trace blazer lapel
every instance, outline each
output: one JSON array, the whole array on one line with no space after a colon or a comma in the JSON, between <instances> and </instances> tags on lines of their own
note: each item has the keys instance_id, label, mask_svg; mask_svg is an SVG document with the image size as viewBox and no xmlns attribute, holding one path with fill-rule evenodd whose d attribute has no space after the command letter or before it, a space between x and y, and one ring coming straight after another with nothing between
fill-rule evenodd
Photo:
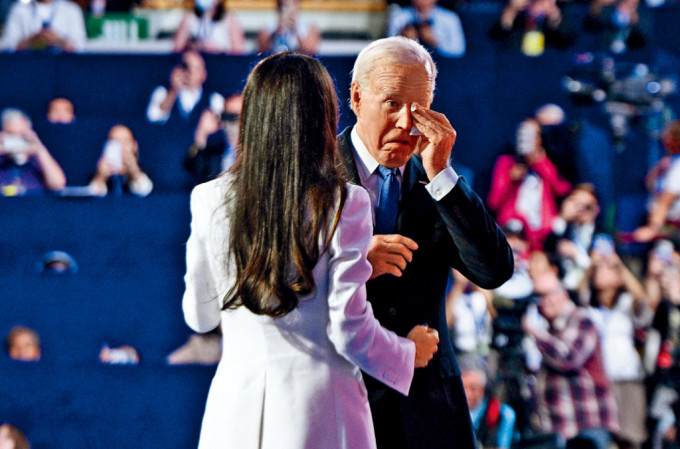
<instances>
[{"instance_id":1,"label":"blazer lapel","mask_svg":"<svg viewBox=\"0 0 680 449\"><path fill-rule=\"evenodd\" d=\"M338 161L339 166L339 170L343 177L346 181L356 185L361 185L361 183L354 157L353 144L352 146L350 135L352 127L348 127L337 137L337 146L340 157Z\"/></svg>"}]
</instances>

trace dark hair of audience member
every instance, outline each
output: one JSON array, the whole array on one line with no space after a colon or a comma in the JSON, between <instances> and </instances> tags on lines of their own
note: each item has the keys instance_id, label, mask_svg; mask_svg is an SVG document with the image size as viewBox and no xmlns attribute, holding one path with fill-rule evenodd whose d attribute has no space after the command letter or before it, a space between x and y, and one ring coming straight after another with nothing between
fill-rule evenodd
<instances>
[{"instance_id":1,"label":"dark hair of audience member","mask_svg":"<svg viewBox=\"0 0 680 449\"><path fill-rule=\"evenodd\" d=\"M326 231L327 246L340 212L336 215L332 206L339 197L342 206L346 190L336 168L336 143L338 102L333 80L317 59L295 53L285 52L268 57L259 63L250 74L244 92L237 160L231 170L234 176L234 187L228 195L234 195L234 204L229 241L236 268L236 283L225 297L224 309L244 306L255 313L276 316L285 315L297 307L299 296L311 293L315 288L312 270L324 248L318 248L319 236ZM272 297L279 299L274 305L267 301Z\"/></svg>"},{"instance_id":2,"label":"dark hair of audience member","mask_svg":"<svg viewBox=\"0 0 680 449\"><path fill-rule=\"evenodd\" d=\"M14 449L30 449L31 447L28 439L22 431L18 428L8 423L0 424L0 429L7 428L9 438L14 442Z\"/></svg>"}]
</instances>

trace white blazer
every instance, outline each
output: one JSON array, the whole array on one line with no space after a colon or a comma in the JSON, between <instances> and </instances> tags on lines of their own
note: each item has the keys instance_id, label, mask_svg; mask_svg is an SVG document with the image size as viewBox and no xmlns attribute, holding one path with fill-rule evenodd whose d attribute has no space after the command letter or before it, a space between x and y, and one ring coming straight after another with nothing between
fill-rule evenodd
<instances>
[{"instance_id":1,"label":"white blazer","mask_svg":"<svg viewBox=\"0 0 680 449\"><path fill-rule=\"evenodd\" d=\"M197 332L209 332L221 323L223 335L223 355L210 388L200 436L199 449L225 448L242 449L259 448L292 449L375 448L375 438L366 391L360 369L407 396L413 378L415 345L380 326L366 300L365 283L372 272L366 257L372 230L369 196L361 187L347 185L347 198L339 222L328 249L320 258L313 272L316 288L315 293L300 300L299 307L281 319L255 315L244 307L221 311L222 298L234 282L233 272L226 260L229 226L225 196L231 180L228 175L195 187L191 197L191 234L187 243L186 290L183 299L183 312L187 324Z\"/></svg>"}]
</instances>

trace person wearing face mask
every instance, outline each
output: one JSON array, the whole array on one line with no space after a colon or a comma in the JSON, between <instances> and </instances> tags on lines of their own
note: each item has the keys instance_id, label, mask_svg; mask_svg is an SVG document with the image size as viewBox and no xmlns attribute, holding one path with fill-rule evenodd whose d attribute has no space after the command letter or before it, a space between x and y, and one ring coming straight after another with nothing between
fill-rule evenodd
<instances>
[{"instance_id":1,"label":"person wearing face mask","mask_svg":"<svg viewBox=\"0 0 680 449\"><path fill-rule=\"evenodd\" d=\"M547 155L542 143L540 123L532 117L520 122L516 136L515 155L502 155L498 157L493 169L491 186L487 199L488 206L495 212L498 223L502 226L512 219L519 219L523 224L531 249L541 249L544 240L551 230L552 220L558 215L557 199L566 195L571 191L571 183L562 176Z\"/></svg>"},{"instance_id":2,"label":"person wearing face mask","mask_svg":"<svg viewBox=\"0 0 680 449\"><path fill-rule=\"evenodd\" d=\"M266 53L275 53L289 50L292 51L298 51L307 54L317 54L321 40L321 32L316 24L300 16L301 0L277 0L277 12L278 18L277 23L271 25L259 32L257 37L258 51Z\"/></svg>"},{"instance_id":3,"label":"person wearing face mask","mask_svg":"<svg viewBox=\"0 0 680 449\"><path fill-rule=\"evenodd\" d=\"M30 50L45 50L73 52L79 52L83 50L87 39L83 15L79 5L69 0L33 0L15 2L9 13L5 26L2 44L3 48L13 51Z\"/></svg>"},{"instance_id":4,"label":"person wearing face mask","mask_svg":"<svg viewBox=\"0 0 680 449\"><path fill-rule=\"evenodd\" d=\"M212 53L243 54L245 47L245 35L242 27L234 12L226 10L224 4L221 0L196 0L194 10L186 13L174 36L173 49L176 52L192 49L203 52Z\"/></svg>"}]
</instances>

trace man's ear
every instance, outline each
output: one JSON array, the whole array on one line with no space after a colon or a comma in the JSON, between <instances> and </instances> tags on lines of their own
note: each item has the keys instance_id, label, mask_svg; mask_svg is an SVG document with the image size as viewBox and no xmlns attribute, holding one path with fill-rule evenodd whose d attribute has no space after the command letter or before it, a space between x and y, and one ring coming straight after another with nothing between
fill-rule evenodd
<instances>
[{"instance_id":1,"label":"man's ear","mask_svg":"<svg viewBox=\"0 0 680 449\"><path fill-rule=\"evenodd\" d=\"M361 93L361 89L358 82L354 81L351 85L350 98L350 105L353 111L358 118L360 111Z\"/></svg>"}]
</instances>

